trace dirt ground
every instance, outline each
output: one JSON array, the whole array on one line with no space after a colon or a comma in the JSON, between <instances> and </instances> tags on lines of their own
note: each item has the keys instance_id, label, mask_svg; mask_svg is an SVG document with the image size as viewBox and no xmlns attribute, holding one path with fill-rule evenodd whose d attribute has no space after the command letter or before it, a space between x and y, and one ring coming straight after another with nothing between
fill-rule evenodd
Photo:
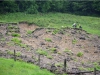
<instances>
[{"instance_id":1,"label":"dirt ground","mask_svg":"<svg viewBox=\"0 0 100 75\"><path fill-rule=\"evenodd\" d=\"M23 22L18 24L13 23L9 24L0 24L0 57L13 58L13 53L14 49L18 54L19 52L19 56L17 56L17 60L22 61L24 61L36 64L40 66L40 68L45 68L53 72L62 73L64 72L64 59L66 59L67 65L66 71L70 72L77 71L84 71L88 68L92 68L94 67L94 63L98 63L100 66L100 37L95 35L90 34L85 31L80 29L66 28L59 29L51 28L41 28L35 25L29 25L26 23ZM16 38L15 37L11 35L14 33L16 33L20 34L20 37L16 37L21 40L21 43L26 45L26 47L22 47L13 42L12 43L12 38ZM32 31L32 33L28 33L28 31ZM82 54L79 58L78 54ZM39 58L39 53L41 54ZM91 73L90 75L92 75Z\"/></svg>"}]
</instances>

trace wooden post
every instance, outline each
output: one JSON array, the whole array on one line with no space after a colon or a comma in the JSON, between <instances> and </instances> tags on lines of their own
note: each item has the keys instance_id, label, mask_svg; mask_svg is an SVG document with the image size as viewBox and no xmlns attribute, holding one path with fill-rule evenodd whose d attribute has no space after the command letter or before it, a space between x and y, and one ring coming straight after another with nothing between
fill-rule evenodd
<instances>
[{"instance_id":1,"label":"wooden post","mask_svg":"<svg viewBox=\"0 0 100 75\"><path fill-rule=\"evenodd\" d=\"M38 56L38 64L40 67L40 53Z\"/></svg>"},{"instance_id":2,"label":"wooden post","mask_svg":"<svg viewBox=\"0 0 100 75\"><path fill-rule=\"evenodd\" d=\"M94 68L94 75L96 75L96 68Z\"/></svg>"},{"instance_id":3,"label":"wooden post","mask_svg":"<svg viewBox=\"0 0 100 75\"><path fill-rule=\"evenodd\" d=\"M66 72L66 59L64 59L64 72Z\"/></svg>"},{"instance_id":4,"label":"wooden post","mask_svg":"<svg viewBox=\"0 0 100 75\"><path fill-rule=\"evenodd\" d=\"M14 49L14 61L16 61L16 51Z\"/></svg>"}]
</instances>

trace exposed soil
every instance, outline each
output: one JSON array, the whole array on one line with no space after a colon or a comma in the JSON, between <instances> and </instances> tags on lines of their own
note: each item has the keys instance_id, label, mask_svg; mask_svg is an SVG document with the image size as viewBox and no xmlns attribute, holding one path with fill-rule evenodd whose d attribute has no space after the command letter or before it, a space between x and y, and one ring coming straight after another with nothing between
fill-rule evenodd
<instances>
[{"instance_id":1,"label":"exposed soil","mask_svg":"<svg viewBox=\"0 0 100 75\"><path fill-rule=\"evenodd\" d=\"M41 68L45 68L53 72L63 73L63 67L64 59L67 59L67 71L72 72L74 68L74 70L81 70L78 68L82 68L83 70L83 72L86 68L90 68L94 67L93 63L96 62L100 64L100 37L99 37L95 35L90 34L83 30L79 29L67 28L63 28L59 30L58 29L50 28L41 28L35 25L28 25L27 23L21 22L23 23L15 24L16 23L8 24L0 24L0 57L13 58L13 56L12 54L14 50L18 53L20 53L20 54L17 58L17 60L21 60L39 65ZM26 45L26 47L22 47L18 45L11 41L13 37L14 38L16 38L12 36L13 32L16 33L20 34L20 37L17 37L23 42L20 42ZM42 55L40 55L40 65L38 59L39 55L38 50L42 50L42 52L46 52ZM80 51L83 55L79 57L77 55ZM26 32L31 30L32 32L33 33L29 34ZM55 69L51 67L54 65ZM12 26L10 30L9 27L11 26ZM92 75L91 73L90 75Z\"/></svg>"}]
</instances>

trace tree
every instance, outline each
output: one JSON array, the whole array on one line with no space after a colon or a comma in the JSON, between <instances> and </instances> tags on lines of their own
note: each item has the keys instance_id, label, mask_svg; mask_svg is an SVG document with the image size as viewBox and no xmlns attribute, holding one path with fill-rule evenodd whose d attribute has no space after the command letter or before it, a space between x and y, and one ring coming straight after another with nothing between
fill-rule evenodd
<instances>
[{"instance_id":1,"label":"tree","mask_svg":"<svg viewBox=\"0 0 100 75\"><path fill-rule=\"evenodd\" d=\"M44 13L49 11L50 7L50 2L52 1L36 1L37 5L39 6L38 9L39 12L43 12Z\"/></svg>"},{"instance_id":2,"label":"tree","mask_svg":"<svg viewBox=\"0 0 100 75\"><path fill-rule=\"evenodd\" d=\"M100 1L95 1L93 2L93 6L94 12L96 12L98 14L100 14Z\"/></svg>"},{"instance_id":3,"label":"tree","mask_svg":"<svg viewBox=\"0 0 100 75\"><path fill-rule=\"evenodd\" d=\"M30 6L26 11L26 12L30 14L34 14L38 13L38 6L35 1L31 1Z\"/></svg>"},{"instance_id":4,"label":"tree","mask_svg":"<svg viewBox=\"0 0 100 75\"><path fill-rule=\"evenodd\" d=\"M60 1L52 0L50 6L50 8L51 6L50 11L61 12L61 11L63 8L63 1Z\"/></svg>"},{"instance_id":5,"label":"tree","mask_svg":"<svg viewBox=\"0 0 100 75\"><path fill-rule=\"evenodd\" d=\"M14 2L16 1L0 1L0 13L13 12L19 11L18 10L18 8L16 3Z\"/></svg>"}]
</instances>

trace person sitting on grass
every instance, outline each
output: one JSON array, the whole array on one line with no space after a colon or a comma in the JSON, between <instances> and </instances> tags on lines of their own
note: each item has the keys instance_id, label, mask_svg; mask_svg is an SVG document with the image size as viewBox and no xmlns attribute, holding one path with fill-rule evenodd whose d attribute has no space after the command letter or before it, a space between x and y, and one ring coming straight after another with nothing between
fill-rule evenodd
<instances>
[{"instance_id":1,"label":"person sitting on grass","mask_svg":"<svg viewBox=\"0 0 100 75\"><path fill-rule=\"evenodd\" d=\"M82 27L79 23L79 29L82 29Z\"/></svg>"}]
</instances>

